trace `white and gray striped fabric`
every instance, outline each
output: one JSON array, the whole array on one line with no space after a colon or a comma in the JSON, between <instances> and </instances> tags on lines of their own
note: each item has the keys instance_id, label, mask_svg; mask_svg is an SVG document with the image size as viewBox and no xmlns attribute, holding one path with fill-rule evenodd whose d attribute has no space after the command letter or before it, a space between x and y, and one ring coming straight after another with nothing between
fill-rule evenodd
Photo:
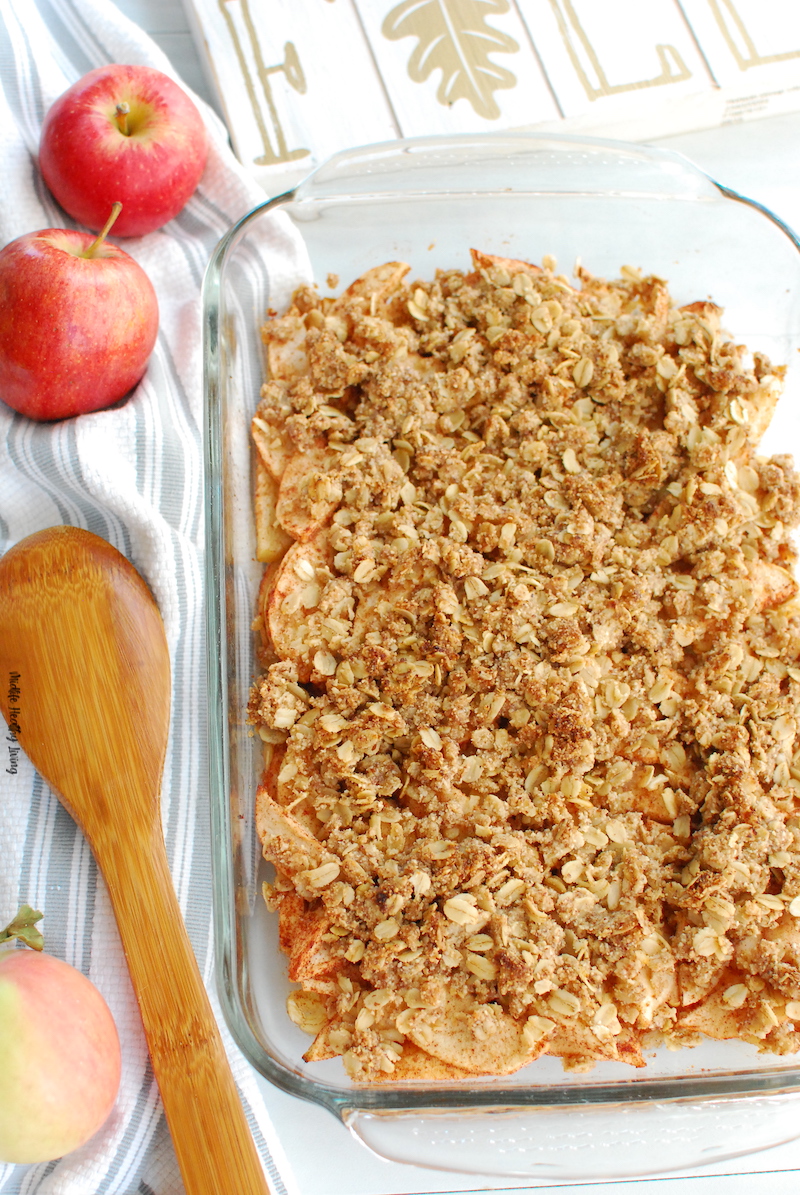
<instances>
[{"instance_id":1,"label":"white and gray striped fabric","mask_svg":"<svg viewBox=\"0 0 800 1195\"><path fill-rule=\"evenodd\" d=\"M128 400L112 409L53 424L35 424L0 404L0 553L34 530L63 522L87 528L116 545L146 577L165 620L173 669L172 724L162 792L164 826L174 882L197 958L214 1002L207 770L202 567L203 505L202 484L201 281L211 250L232 222L265 197L230 154L225 132L215 115L198 100L209 129L212 153L201 186L184 211L161 231L123 243L149 274L157 290L161 315L158 342L146 376ZM13 775L0 760L0 925L7 924L22 901L42 909L46 949L87 973L103 992L116 1019L123 1046L123 1078L118 1104L108 1123L90 1143L61 1160L27 1167L0 1164L1 1195L174 1195L183 1190L162 1113L107 893L81 833L25 759ZM36 158L41 123L48 106L75 79L104 62L144 63L175 75L161 51L108 0L0 0L0 245L37 228L75 226L49 195L38 172ZM280 1155L253 1072L225 1034L234 1072L274 1192L285 1195ZM276 217L265 269L286 280L296 267L297 249L288 225Z\"/></svg>"}]
</instances>

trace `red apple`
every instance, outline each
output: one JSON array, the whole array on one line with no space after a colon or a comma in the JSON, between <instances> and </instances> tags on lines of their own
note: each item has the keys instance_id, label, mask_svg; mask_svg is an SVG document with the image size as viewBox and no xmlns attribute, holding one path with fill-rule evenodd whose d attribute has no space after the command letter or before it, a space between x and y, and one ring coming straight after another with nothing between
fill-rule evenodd
<instances>
[{"instance_id":1,"label":"red apple","mask_svg":"<svg viewBox=\"0 0 800 1195\"><path fill-rule=\"evenodd\" d=\"M47 229L22 236L0 250L0 398L13 409L40 421L58 419L104 408L120 399L141 379L154 345L158 327L158 307L154 287L140 265L123 250L103 240L79 231Z\"/></svg>"},{"instance_id":2,"label":"red apple","mask_svg":"<svg viewBox=\"0 0 800 1195\"><path fill-rule=\"evenodd\" d=\"M29 1163L55 1159L85 1143L105 1122L116 1100L121 1071L120 1045L115 1023L102 995L86 976L60 959L26 949L0 950L0 1162Z\"/></svg>"},{"instance_id":3,"label":"red apple","mask_svg":"<svg viewBox=\"0 0 800 1195\"><path fill-rule=\"evenodd\" d=\"M143 66L112 64L90 71L57 99L45 116L40 145L40 167L46 183L62 207L79 222L96 231L102 227L113 202L121 201L124 207L114 235L139 236L155 230L179 213L195 190L203 173L207 155L206 129L195 105L181 88L162 72Z\"/></svg>"}]
</instances>

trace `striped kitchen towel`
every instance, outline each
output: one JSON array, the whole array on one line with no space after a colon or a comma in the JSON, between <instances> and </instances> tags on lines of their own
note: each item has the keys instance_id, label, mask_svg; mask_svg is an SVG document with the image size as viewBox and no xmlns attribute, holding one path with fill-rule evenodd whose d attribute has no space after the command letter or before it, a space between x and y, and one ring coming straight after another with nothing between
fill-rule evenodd
<instances>
[{"instance_id":1,"label":"striped kitchen towel","mask_svg":"<svg viewBox=\"0 0 800 1195\"><path fill-rule=\"evenodd\" d=\"M230 224L263 199L263 192L232 156L224 128L210 109L197 100L210 134L210 159L199 190L179 216L158 232L123 243L154 281L162 315L158 343L144 379L127 400L112 409L53 424L36 424L0 404L0 553L35 530L62 523L85 527L112 542L140 570L152 589L164 617L173 665L172 723L162 791L164 826L174 882L196 955L215 1008L208 810L202 569L203 535L201 332L201 281L211 251ZM24 901L44 911L45 948L85 972L103 992L118 1025L123 1047L123 1078L117 1106L106 1126L86 1146L60 1160L26 1167L0 1164L1 1195L174 1195L183 1190L149 1063L137 1009L105 887L81 833L27 761L21 757L16 773L0 764L0 925L6 924ZM42 119L49 105L68 85L95 66L111 61L148 64L174 76L170 63L150 39L107 0L0 0L0 245L26 232L48 227L77 227L50 196L39 175L36 156ZM274 1192L293 1188L253 1072L222 1028L236 1080ZM288 222L276 215L265 259L272 296L279 302L294 281L299 253Z\"/></svg>"}]
</instances>

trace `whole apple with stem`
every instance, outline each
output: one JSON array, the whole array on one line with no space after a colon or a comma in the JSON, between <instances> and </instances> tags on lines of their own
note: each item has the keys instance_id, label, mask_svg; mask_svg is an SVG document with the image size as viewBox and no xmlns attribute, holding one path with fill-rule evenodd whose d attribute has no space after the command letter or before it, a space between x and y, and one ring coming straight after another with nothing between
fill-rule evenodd
<instances>
[{"instance_id":1,"label":"whole apple with stem","mask_svg":"<svg viewBox=\"0 0 800 1195\"><path fill-rule=\"evenodd\" d=\"M100 992L86 976L62 960L42 953L42 938L27 922L41 919L41 914L24 905L14 922L0 933L0 942L16 937L33 945L33 949L0 949L0 1162L30 1163L54 1159L83 1145L104 1124L116 1100L121 1074L120 1043L114 1020Z\"/></svg>"},{"instance_id":2,"label":"whole apple with stem","mask_svg":"<svg viewBox=\"0 0 800 1195\"><path fill-rule=\"evenodd\" d=\"M48 229L24 235L0 249L0 399L15 410L38 420L59 419L107 407L123 397L142 377L157 337L158 305L155 290L144 270L124 250L104 240L122 206L117 203L99 236L72 230Z\"/></svg>"},{"instance_id":3,"label":"whole apple with stem","mask_svg":"<svg viewBox=\"0 0 800 1195\"><path fill-rule=\"evenodd\" d=\"M114 235L139 236L155 230L177 215L197 188L207 159L207 135L201 115L187 94L169 77L151 67L112 64L92 70L63 93L47 112L42 129L39 161L44 180L60 204L73 218L92 229L100 230L113 201L120 200L124 207Z\"/></svg>"}]
</instances>

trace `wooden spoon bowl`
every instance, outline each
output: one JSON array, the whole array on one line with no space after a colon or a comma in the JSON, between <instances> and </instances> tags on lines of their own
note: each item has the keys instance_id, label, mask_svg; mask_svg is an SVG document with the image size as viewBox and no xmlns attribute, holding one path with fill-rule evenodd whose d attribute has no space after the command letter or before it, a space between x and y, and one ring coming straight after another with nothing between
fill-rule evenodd
<instances>
[{"instance_id":1,"label":"wooden spoon bowl","mask_svg":"<svg viewBox=\"0 0 800 1195\"><path fill-rule=\"evenodd\" d=\"M84 530L59 525L25 538L0 560L0 709L29 758L82 828L108 885L175 1149L188 1195L269 1195L263 1169L248 1128L216 1024L184 926L170 877L161 825L159 791L168 735L170 704L170 661L164 629L158 609L142 577L111 544Z\"/></svg>"}]
</instances>

